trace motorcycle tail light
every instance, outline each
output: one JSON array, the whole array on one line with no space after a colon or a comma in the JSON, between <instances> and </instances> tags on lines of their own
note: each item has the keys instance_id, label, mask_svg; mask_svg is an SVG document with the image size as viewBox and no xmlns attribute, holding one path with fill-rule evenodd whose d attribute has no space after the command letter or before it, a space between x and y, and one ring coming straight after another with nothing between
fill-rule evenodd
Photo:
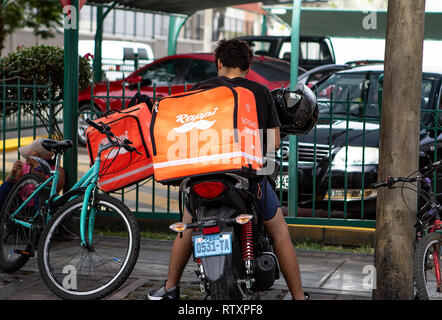
<instances>
[{"instance_id":1,"label":"motorcycle tail light","mask_svg":"<svg viewBox=\"0 0 442 320\"><path fill-rule=\"evenodd\" d=\"M242 215L238 215L235 220L236 220L237 223L242 225L248 223L253 217L252 215L246 214L240 214Z\"/></svg>"},{"instance_id":2,"label":"motorcycle tail light","mask_svg":"<svg viewBox=\"0 0 442 320\"><path fill-rule=\"evenodd\" d=\"M175 223L169 226L169 228L176 232L182 232L187 229L187 224L186 224L182 222L179 222Z\"/></svg>"},{"instance_id":3,"label":"motorcycle tail light","mask_svg":"<svg viewBox=\"0 0 442 320\"><path fill-rule=\"evenodd\" d=\"M220 230L219 226L212 226L214 227L209 227L203 228L203 234L207 235L208 234L212 234L221 232L220 231Z\"/></svg>"},{"instance_id":4,"label":"motorcycle tail light","mask_svg":"<svg viewBox=\"0 0 442 320\"><path fill-rule=\"evenodd\" d=\"M221 182L203 182L193 186L193 190L196 194L202 198L207 199L214 199L221 195L226 189L226 186Z\"/></svg>"}]
</instances>

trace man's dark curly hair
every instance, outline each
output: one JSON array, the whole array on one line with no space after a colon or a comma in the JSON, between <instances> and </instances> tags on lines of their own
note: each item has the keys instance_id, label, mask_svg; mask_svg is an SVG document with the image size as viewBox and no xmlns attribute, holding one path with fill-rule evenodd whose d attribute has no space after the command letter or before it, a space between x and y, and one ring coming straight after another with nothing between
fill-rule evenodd
<instances>
[{"instance_id":1,"label":"man's dark curly hair","mask_svg":"<svg viewBox=\"0 0 442 320\"><path fill-rule=\"evenodd\" d=\"M223 66L231 68L239 68L243 71L246 71L251 65L253 57L253 52L247 43L243 41L235 39L231 40L226 40L224 39L219 42L217 47L215 50L215 63L217 64L218 58Z\"/></svg>"}]
</instances>

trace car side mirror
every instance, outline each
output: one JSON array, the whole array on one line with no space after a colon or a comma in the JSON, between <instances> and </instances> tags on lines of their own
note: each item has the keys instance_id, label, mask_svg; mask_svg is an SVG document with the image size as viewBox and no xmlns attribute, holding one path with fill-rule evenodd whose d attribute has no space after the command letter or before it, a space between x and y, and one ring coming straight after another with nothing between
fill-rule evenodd
<instances>
[{"instance_id":1,"label":"car side mirror","mask_svg":"<svg viewBox=\"0 0 442 320\"><path fill-rule=\"evenodd\" d=\"M141 86L151 86L153 82L152 79L150 79L146 78L148 79L143 79L141 82Z\"/></svg>"},{"instance_id":2,"label":"car side mirror","mask_svg":"<svg viewBox=\"0 0 442 320\"><path fill-rule=\"evenodd\" d=\"M126 82L129 86L133 86L136 85L141 82L143 81L141 80L143 80L141 76L133 76L135 77L131 77L127 79L126 78Z\"/></svg>"}]
</instances>

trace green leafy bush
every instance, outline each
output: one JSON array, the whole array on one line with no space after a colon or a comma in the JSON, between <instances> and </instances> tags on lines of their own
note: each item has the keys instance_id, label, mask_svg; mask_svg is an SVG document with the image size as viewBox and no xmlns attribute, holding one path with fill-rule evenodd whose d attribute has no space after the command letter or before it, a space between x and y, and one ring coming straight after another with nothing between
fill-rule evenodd
<instances>
[{"instance_id":1,"label":"green leafy bush","mask_svg":"<svg viewBox=\"0 0 442 320\"><path fill-rule=\"evenodd\" d=\"M30 114L38 118L43 124L49 132L49 124L52 123L53 131L53 138L62 138L62 132L57 121L57 115L59 115L62 109L64 72L64 49L54 46L37 45L32 47L21 47L0 60L0 99L6 100L4 114L2 111L2 116L7 116L18 112L19 109L21 114ZM86 88L90 85L92 77L92 72L90 63L87 58L79 57L79 90ZM19 107L18 98L20 98L20 107Z\"/></svg>"}]
</instances>

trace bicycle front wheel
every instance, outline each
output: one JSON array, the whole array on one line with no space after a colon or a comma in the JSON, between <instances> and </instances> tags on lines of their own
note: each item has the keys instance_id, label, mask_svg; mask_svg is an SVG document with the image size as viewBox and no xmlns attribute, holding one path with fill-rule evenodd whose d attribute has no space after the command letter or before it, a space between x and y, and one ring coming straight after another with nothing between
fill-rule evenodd
<instances>
[{"instance_id":1,"label":"bicycle front wheel","mask_svg":"<svg viewBox=\"0 0 442 320\"><path fill-rule=\"evenodd\" d=\"M442 299L442 282L441 265L442 261L441 256L442 250L442 234L436 233L429 233L420 240L415 251L414 263L416 288L418 297L421 300L437 300Z\"/></svg>"},{"instance_id":2,"label":"bicycle front wheel","mask_svg":"<svg viewBox=\"0 0 442 320\"><path fill-rule=\"evenodd\" d=\"M96 214L92 214L89 206L85 226L85 239L88 245L84 245L80 236L80 219L83 202L83 197L71 201L57 211L46 227L41 237L38 252L38 265L43 280L52 292L64 299L85 300L100 299L109 295L119 288L129 276L135 265L138 257L140 246L140 237L138 225L129 208L120 201L107 195L96 195L93 205Z\"/></svg>"}]
</instances>

